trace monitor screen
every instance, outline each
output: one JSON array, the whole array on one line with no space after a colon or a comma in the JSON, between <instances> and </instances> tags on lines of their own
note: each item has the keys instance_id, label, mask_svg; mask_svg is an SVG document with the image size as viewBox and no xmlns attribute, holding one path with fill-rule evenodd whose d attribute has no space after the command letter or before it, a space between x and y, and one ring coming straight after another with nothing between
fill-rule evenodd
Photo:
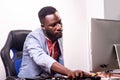
<instances>
[{"instance_id":1,"label":"monitor screen","mask_svg":"<svg viewBox=\"0 0 120 80\"><path fill-rule=\"evenodd\" d=\"M91 62L92 66L91 64L92 70L93 72L104 71L116 69L120 68L119 67L118 62L118 58L116 57L120 57L116 55L116 51L115 46L118 48L119 46L115 44L120 44L120 21L116 20L100 19L92 18L91 21L91 48L92 64ZM119 50L118 52L120 52Z\"/></svg>"}]
</instances>

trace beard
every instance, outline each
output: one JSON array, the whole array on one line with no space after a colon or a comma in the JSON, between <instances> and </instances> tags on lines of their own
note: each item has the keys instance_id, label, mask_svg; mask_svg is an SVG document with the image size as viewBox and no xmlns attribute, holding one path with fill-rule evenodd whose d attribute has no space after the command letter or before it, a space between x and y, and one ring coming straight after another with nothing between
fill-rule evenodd
<instances>
[{"instance_id":1,"label":"beard","mask_svg":"<svg viewBox=\"0 0 120 80\"><path fill-rule=\"evenodd\" d=\"M52 40L56 40L62 37L62 30L60 33L59 31L54 33L48 30L44 31L46 32L46 36L50 39Z\"/></svg>"}]
</instances>

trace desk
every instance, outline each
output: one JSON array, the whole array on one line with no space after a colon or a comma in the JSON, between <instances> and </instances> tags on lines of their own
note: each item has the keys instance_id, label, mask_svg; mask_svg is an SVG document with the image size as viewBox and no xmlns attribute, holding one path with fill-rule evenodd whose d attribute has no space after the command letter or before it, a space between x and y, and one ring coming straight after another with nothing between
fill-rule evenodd
<instances>
[{"instance_id":1,"label":"desk","mask_svg":"<svg viewBox=\"0 0 120 80\"><path fill-rule=\"evenodd\" d=\"M116 77L113 77L109 78L101 78L101 80L120 80L120 78Z\"/></svg>"}]
</instances>

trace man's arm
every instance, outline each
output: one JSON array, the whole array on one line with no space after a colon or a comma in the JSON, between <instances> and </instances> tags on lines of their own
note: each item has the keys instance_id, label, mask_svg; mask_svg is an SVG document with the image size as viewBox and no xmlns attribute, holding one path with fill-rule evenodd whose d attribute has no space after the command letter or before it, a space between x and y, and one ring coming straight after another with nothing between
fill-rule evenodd
<instances>
[{"instance_id":1,"label":"man's arm","mask_svg":"<svg viewBox=\"0 0 120 80\"><path fill-rule=\"evenodd\" d=\"M74 72L69 69L60 64L61 63L56 62L52 64L51 69L52 71L65 75L69 77L75 78L75 75L72 73Z\"/></svg>"},{"instance_id":2,"label":"man's arm","mask_svg":"<svg viewBox=\"0 0 120 80\"><path fill-rule=\"evenodd\" d=\"M59 63L58 62L54 62L51 67L51 70L58 73L68 76L70 78L77 78L77 77L81 78L87 76L91 76L91 74L83 71L81 70L75 70L73 71L65 67Z\"/></svg>"}]
</instances>

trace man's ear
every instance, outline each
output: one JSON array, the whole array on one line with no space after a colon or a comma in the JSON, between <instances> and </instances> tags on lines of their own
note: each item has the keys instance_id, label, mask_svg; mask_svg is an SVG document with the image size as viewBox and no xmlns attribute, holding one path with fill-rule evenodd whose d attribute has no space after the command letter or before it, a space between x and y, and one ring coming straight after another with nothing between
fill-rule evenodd
<instances>
[{"instance_id":1,"label":"man's ear","mask_svg":"<svg viewBox=\"0 0 120 80\"><path fill-rule=\"evenodd\" d=\"M41 27L44 31L45 29L45 28L43 24L41 24Z\"/></svg>"}]
</instances>

